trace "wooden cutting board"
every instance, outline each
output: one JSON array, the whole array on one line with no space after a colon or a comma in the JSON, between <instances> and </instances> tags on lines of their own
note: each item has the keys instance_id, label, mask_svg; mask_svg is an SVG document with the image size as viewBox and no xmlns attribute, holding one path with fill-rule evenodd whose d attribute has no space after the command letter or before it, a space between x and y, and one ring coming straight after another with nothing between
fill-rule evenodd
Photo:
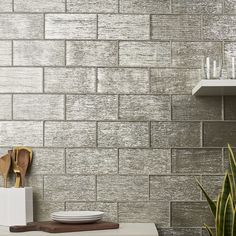
<instances>
[{"instance_id":1,"label":"wooden cutting board","mask_svg":"<svg viewBox=\"0 0 236 236\"><path fill-rule=\"evenodd\" d=\"M13 226L9 227L10 232L16 232L37 231L42 231L50 233L59 233L74 232L85 231L100 230L115 229L119 228L119 224L110 222L99 221L99 222L87 224L64 224L52 221L47 221L43 222L36 222L30 223L26 226Z\"/></svg>"}]
</instances>

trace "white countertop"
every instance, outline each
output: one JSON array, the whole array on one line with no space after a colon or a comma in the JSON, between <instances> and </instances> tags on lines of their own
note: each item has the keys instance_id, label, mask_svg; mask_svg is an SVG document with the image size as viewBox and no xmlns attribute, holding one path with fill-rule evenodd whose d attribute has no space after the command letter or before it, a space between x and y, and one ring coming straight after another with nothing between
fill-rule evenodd
<instances>
[{"instance_id":1,"label":"white countertop","mask_svg":"<svg viewBox=\"0 0 236 236\"><path fill-rule=\"evenodd\" d=\"M77 235L84 236L158 236L158 232L157 231L154 223L120 223L120 228L118 229L108 230L88 231L81 232L67 233L61 233L55 235L64 236L79 236ZM19 236L27 235L30 236L43 236L54 235L56 234L42 232L38 231L34 231L21 233L13 233L9 232L9 228L7 227L0 226L0 235L3 236L14 236L12 235Z\"/></svg>"}]
</instances>

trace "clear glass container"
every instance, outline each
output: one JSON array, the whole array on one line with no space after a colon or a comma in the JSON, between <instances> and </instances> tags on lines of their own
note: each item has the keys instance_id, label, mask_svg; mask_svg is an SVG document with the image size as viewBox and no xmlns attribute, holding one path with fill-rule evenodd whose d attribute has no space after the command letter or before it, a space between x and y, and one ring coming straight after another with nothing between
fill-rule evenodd
<instances>
[{"instance_id":1,"label":"clear glass container","mask_svg":"<svg viewBox=\"0 0 236 236\"><path fill-rule=\"evenodd\" d=\"M221 79L222 69L222 63L223 65L222 57L218 56L219 57L215 56L216 57L204 57L202 60L202 75L203 79Z\"/></svg>"}]
</instances>

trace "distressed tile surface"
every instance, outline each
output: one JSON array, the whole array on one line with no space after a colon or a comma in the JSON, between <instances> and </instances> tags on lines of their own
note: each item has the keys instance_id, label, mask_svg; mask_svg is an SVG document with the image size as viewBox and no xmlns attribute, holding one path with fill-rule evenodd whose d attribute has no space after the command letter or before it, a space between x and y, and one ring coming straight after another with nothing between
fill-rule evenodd
<instances>
[{"instance_id":1,"label":"distressed tile surface","mask_svg":"<svg viewBox=\"0 0 236 236\"><path fill-rule=\"evenodd\" d=\"M12 58L11 60L12 54L12 48L11 41L0 41L0 65L3 66L10 66L12 63Z\"/></svg>"},{"instance_id":2,"label":"distressed tile surface","mask_svg":"<svg viewBox=\"0 0 236 236\"><path fill-rule=\"evenodd\" d=\"M184 228L161 228L157 227L159 234L163 236L190 236L188 235L195 236L201 236L201 229L197 229L191 228L192 229Z\"/></svg>"},{"instance_id":3,"label":"distressed tile surface","mask_svg":"<svg viewBox=\"0 0 236 236\"><path fill-rule=\"evenodd\" d=\"M236 1L234 0L225 0L224 3L224 9L225 13L230 14L235 14L236 12Z\"/></svg>"},{"instance_id":4,"label":"distressed tile surface","mask_svg":"<svg viewBox=\"0 0 236 236\"><path fill-rule=\"evenodd\" d=\"M227 120L236 120L236 111L235 107L236 101L236 97L234 96L228 96L230 97L226 97L224 98L224 102L225 118Z\"/></svg>"},{"instance_id":5,"label":"distressed tile surface","mask_svg":"<svg viewBox=\"0 0 236 236\"><path fill-rule=\"evenodd\" d=\"M0 95L0 119L2 120L7 119L7 120L11 119L12 109L11 105L12 101L12 99L11 95Z\"/></svg>"},{"instance_id":6,"label":"distressed tile surface","mask_svg":"<svg viewBox=\"0 0 236 236\"><path fill-rule=\"evenodd\" d=\"M0 12L12 12L12 0L0 0Z\"/></svg>"}]
</instances>

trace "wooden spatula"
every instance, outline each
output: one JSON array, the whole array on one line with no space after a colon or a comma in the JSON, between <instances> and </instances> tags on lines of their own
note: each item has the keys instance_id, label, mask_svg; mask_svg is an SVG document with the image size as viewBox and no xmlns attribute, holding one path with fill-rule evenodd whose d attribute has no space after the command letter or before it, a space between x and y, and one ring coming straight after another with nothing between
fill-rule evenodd
<instances>
[{"instance_id":1,"label":"wooden spatula","mask_svg":"<svg viewBox=\"0 0 236 236\"><path fill-rule=\"evenodd\" d=\"M5 155L0 158L0 171L4 179L4 187L7 188L7 182L8 174L10 169L11 163L11 156L8 154Z\"/></svg>"}]
</instances>

